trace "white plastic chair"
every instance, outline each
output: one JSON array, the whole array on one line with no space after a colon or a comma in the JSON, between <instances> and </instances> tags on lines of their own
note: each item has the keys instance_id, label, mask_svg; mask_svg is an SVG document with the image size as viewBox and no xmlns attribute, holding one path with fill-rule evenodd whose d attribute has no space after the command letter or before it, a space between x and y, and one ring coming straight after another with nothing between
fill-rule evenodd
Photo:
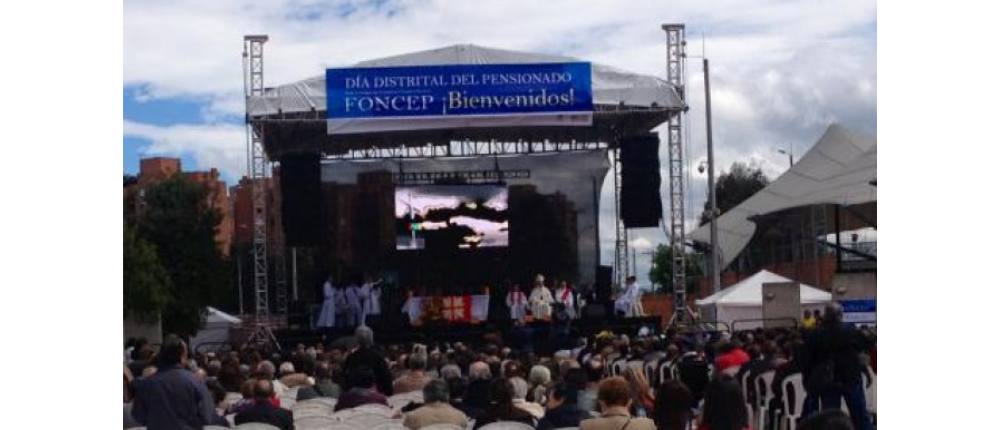
<instances>
[{"instance_id":1,"label":"white plastic chair","mask_svg":"<svg viewBox=\"0 0 1000 430\"><path fill-rule=\"evenodd\" d=\"M479 428L485 430L534 430L534 427L530 425L524 423L512 421L500 421L488 424L487 424Z\"/></svg>"},{"instance_id":2,"label":"white plastic chair","mask_svg":"<svg viewBox=\"0 0 1000 430\"><path fill-rule=\"evenodd\" d=\"M294 417L294 423L296 428L300 430L331 428L338 425L344 424L331 416L304 416L302 417Z\"/></svg>"},{"instance_id":3,"label":"white plastic chair","mask_svg":"<svg viewBox=\"0 0 1000 430\"><path fill-rule=\"evenodd\" d=\"M426 426L422 427L417 430L465 430L465 428L463 427L451 424L433 424Z\"/></svg>"},{"instance_id":4,"label":"white plastic chair","mask_svg":"<svg viewBox=\"0 0 1000 430\"><path fill-rule=\"evenodd\" d=\"M423 395L421 391L414 391L406 393L391 396L386 400L391 409L399 409L413 403L423 403Z\"/></svg>"},{"instance_id":5,"label":"white plastic chair","mask_svg":"<svg viewBox=\"0 0 1000 430\"><path fill-rule=\"evenodd\" d=\"M666 381L670 379L674 379L673 369L672 371L673 362L667 361L660 365L659 364L658 373L659 379L658 383L661 384Z\"/></svg>"},{"instance_id":6,"label":"white plastic chair","mask_svg":"<svg viewBox=\"0 0 1000 430\"><path fill-rule=\"evenodd\" d=\"M563 427L561 428L557 428L553 430L579 430L579 427Z\"/></svg>"},{"instance_id":7,"label":"white plastic chair","mask_svg":"<svg viewBox=\"0 0 1000 430\"><path fill-rule=\"evenodd\" d=\"M797 427L797 421L803 414L806 393L803 384L802 373L796 373L787 377L782 384L783 395L782 398L784 409L784 421L786 424L785 430L795 430ZM794 404L789 400L794 396Z\"/></svg>"},{"instance_id":8,"label":"white plastic chair","mask_svg":"<svg viewBox=\"0 0 1000 430\"><path fill-rule=\"evenodd\" d=\"M735 377L739 370L739 366L732 366L728 368L727 368L721 372L724 374Z\"/></svg>"},{"instance_id":9,"label":"white plastic chair","mask_svg":"<svg viewBox=\"0 0 1000 430\"><path fill-rule=\"evenodd\" d=\"M290 410L297 400L297 394L300 387L294 387L288 389L283 393L279 397L279 403L282 408Z\"/></svg>"},{"instance_id":10,"label":"white plastic chair","mask_svg":"<svg viewBox=\"0 0 1000 430\"><path fill-rule=\"evenodd\" d=\"M612 362L611 367L612 376L619 376L624 372L625 362L624 360L619 360Z\"/></svg>"},{"instance_id":11,"label":"white plastic chair","mask_svg":"<svg viewBox=\"0 0 1000 430\"><path fill-rule=\"evenodd\" d=\"M366 429L371 429L393 421L393 419L386 415L361 412L350 416L349 423L354 426Z\"/></svg>"},{"instance_id":12,"label":"white plastic chair","mask_svg":"<svg viewBox=\"0 0 1000 430\"><path fill-rule=\"evenodd\" d=\"M387 421L372 428L371 430L407 430L407 428L403 425L403 421L400 419L392 419Z\"/></svg>"},{"instance_id":13,"label":"white plastic chair","mask_svg":"<svg viewBox=\"0 0 1000 430\"><path fill-rule=\"evenodd\" d=\"M770 403L774 396L771 387L775 373L774 371L768 371L760 374L754 381L758 403L758 409L759 417L757 429L765 429L765 423Z\"/></svg>"},{"instance_id":14,"label":"white plastic chair","mask_svg":"<svg viewBox=\"0 0 1000 430\"><path fill-rule=\"evenodd\" d=\"M204 430L227 430L230 428L214 425L208 425L201 428Z\"/></svg>"},{"instance_id":15,"label":"white plastic chair","mask_svg":"<svg viewBox=\"0 0 1000 430\"><path fill-rule=\"evenodd\" d=\"M657 387L662 382L658 379L659 373L657 367L657 361L653 360L644 363L644 368L643 368L645 376L652 386Z\"/></svg>"},{"instance_id":16,"label":"white plastic chair","mask_svg":"<svg viewBox=\"0 0 1000 430\"><path fill-rule=\"evenodd\" d=\"M245 423L234 427L235 430L280 430L279 428L269 424L262 423L258 423Z\"/></svg>"},{"instance_id":17,"label":"white plastic chair","mask_svg":"<svg viewBox=\"0 0 1000 430\"><path fill-rule=\"evenodd\" d=\"M358 413L374 414L379 415L386 417L391 417L392 412L392 408L386 405L372 403L374 404L366 404L350 409Z\"/></svg>"}]
</instances>

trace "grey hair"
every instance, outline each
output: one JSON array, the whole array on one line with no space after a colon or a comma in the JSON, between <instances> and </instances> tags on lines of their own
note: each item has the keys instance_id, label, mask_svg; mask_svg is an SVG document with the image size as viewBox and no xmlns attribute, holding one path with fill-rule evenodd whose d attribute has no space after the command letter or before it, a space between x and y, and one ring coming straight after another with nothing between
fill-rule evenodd
<instances>
[{"instance_id":1,"label":"grey hair","mask_svg":"<svg viewBox=\"0 0 1000 430\"><path fill-rule=\"evenodd\" d=\"M407 368L411 370L426 370L427 364L428 359L426 354L420 353L416 353L409 356L407 360Z\"/></svg>"},{"instance_id":2,"label":"grey hair","mask_svg":"<svg viewBox=\"0 0 1000 430\"><path fill-rule=\"evenodd\" d=\"M542 384L540 385L548 384L551 380L551 374L550 370L546 367L541 365L536 365L531 368L529 377L532 383L537 385Z\"/></svg>"},{"instance_id":3,"label":"grey hair","mask_svg":"<svg viewBox=\"0 0 1000 430\"><path fill-rule=\"evenodd\" d=\"M259 362L257 369L258 372L263 372L267 374L271 377L273 377L275 373L275 369L274 364L267 360Z\"/></svg>"},{"instance_id":4,"label":"grey hair","mask_svg":"<svg viewBox=\"0 0 1000 430\"><path fill-rule=\"evenodd\" d=\"M359 326L355 331L355 339L359 346L365 348L369 348L374 345L373 336L373 331L369 327L363 326Z\"/></svg>"},{"instance_id":5,"label":"grey hair","mask_svg":"<svg viewBox=\"0 0 1000 430\"><path fill-rule=\"evenodd\" d=\"M442 402L447 403L450 399L449 388L447 383L439 379L433 379L426 384L423 389L424 403Z\"/></svg>"},{"instance_id":6,"label":"grey hair","mask_svg":"<svg viewBox=\"0 0 1000 430\"><path fill-rule=\"evenodd\" d=\"M519 377L515 377L508 379L513 388L513 399L526 399L528 390L528 383L523 378Z\"/></svg>"},{"instance_id":7,"label":"grey hair","mask_svg":"<svg viewBox=\"0 0 1000 430\"><path fill-rule=\"evenodd\" d=\"M457 378L461 378L461 371L460 367L454 364L449 364L442 367L440 371L441 377L446 380Z\"/></svg>"},{"instance_id":8,"label":"grey hair","mask_svg":"<svg viewBox=\"0 0 1000 430\"><path fill-rule=\"evenodd\" d=\"M469 367L469 376L470 380L482 379L487 380L491 379L492 376L489 367L486 363L481 361L473 362Z\"/></svg>"}]
</instances>

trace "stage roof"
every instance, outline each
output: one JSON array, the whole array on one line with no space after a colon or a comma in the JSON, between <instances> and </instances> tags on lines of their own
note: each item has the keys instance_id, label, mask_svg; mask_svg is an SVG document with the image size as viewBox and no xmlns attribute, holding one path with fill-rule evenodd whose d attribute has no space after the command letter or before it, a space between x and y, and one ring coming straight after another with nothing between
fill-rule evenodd
<instances>
[{"instance_id":1,"label":"stage roof","mask_svg":"<svg viewBox=\"0 0 1000 430\"><path fill-rule=\"evenodd\" d=\"M751 219L756 216L769 214L787 209L819 204L855 205L877 201L876 187L871 183L876 180L877 149L876 136L858 135L835 123L829 127L820 139L795 165L766 187L739 205L720 216L718 221L719 249L722 267L728 266L738 255L754 236L756 225ZM710 225L705 224L690 235L693 241L710 244Z\"/></svg>"},{"instance_id":2,"label":"stage roof","mask_svg":"<svg viewBox=\"0 0 1000 430\"><path fill-rule=\"evenodd\" d=\"M489 128L476 127L443 129L428 129L424 126L413 125L423 129L386 132L371 132L343 135L326 135L326 97L325 74L268 89L262 96L249 99L248 109L252 119L264 125L265 143L269 153L320 148L327 153L337 153L361 148L435 144L459 140L501 140L608 141L616 132L622 135L649 131L668 120L670 115L685 108L676 88L658 77L634 73L595 63L592 67L592 86L595 109L593 125L589 127L543 126L527 126L516 118ZM506 50L464 44L360 62L353 67L552 63L586 61L563 56Z\"/></svg>"}]
</instances>

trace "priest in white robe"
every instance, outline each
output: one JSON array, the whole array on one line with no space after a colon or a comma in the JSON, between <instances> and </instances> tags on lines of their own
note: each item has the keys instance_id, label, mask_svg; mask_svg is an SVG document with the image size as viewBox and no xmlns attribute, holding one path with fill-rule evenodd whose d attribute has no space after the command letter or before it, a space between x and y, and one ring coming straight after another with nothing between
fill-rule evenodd
<instances>
[{"instance_id":1,"label":"priest in white robe","mask_svg":"<svg viewBox=\"0 0 1000 430\"><path fill-rule=\"evenodd\" d=\"M510 318L513 320L524 321L526 314L527 300L524 293L520 289L520 285L514 285L511 291L507 294L506 303L510 313Z\"/></svg>"},{"instance_id":2,"label":"priest in white robe","mask_svg":"<svg viewBox=\"0 0 1000 430\"><path fill-rule=\"evenodd\" d=\"M335 289L332 283L332 278L326 281L323 286L324 301L318 318L316 324L317 328L331 328L335 326L336 320L336 311L334 299Z\"/></svg>"},{"instance_id":3,"label":"priest in white robe","mask_svg":"<svg viewBox=\"0 0 1000 430\"><path fill-rule=\"evenodd\" d=\"M544 284L544 277L540 274L536 276L534 287L529 298L533 318L541 320L547 320L551 318L552 309L552 305L555 301L551 292Z\"/></svg>"},{"instance_id":4,"label":"priest in white robe","mask_svg":"<svg viewBox=\"0 0 1000 430\"><path fill-rule=\"evenodd\" d=\"M555 298L557 302L562 304L567 314L571 319L575 319L577 314L576 309L576 295L574 291L567 281L562 281L555 294Z\"/></svg>"}]
</instances>

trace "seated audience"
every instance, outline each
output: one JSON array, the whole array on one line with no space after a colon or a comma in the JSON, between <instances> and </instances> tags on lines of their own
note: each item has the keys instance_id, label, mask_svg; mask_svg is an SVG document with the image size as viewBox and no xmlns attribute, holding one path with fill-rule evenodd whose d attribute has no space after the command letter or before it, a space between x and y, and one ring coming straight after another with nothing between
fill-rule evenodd
<instances>
[{"instance_id":1,"label":"seated audience","mask_svg":"<svg viewBox=\"0 0 1000 430\"><path fill-rule=\"evenodd\" d=\"M577 407L577 388L565 382L557 382L552 384L547 393L546 412L542 419L538 421L537 430L544 430L571 427L579 427L580 423L583 419L588 418L585 413Z\"/></svg>"},{"instance_id":2,"label":"seated audience","mask_svg":"<svg viewBox=\"0 0 1000 430\"><path fill-rule=\"evenodd\" d=\"M335 411L352 408L366 404L380 404L387 405L387 397L378 391L376 387L375 375L371 368L362 366L353 368L347 375L347 384L349 388L346 392L342 393L335 406Z\"/></svg>"},{"instance_id":3,"label":"seated audience","mask_svg":"<svg viewBox=\"0 0 1000 430\"><path fill-rule=\"evenodd\" d=\"M448 384L439 378L429 382L423 386L424 403L421 407L404 415L403 425L413 430L417 430L426 426L436 424L450 424L465 428L468 424L468 417L461 411L450 405Z\"/></svg>"},{"instance_id":4,"label":"seated audience","mask_svg":"<svg viewBox=\"0 0 1000 430\"><path fill-rule=\"evenodd\" d=\"M275 395L272 382L267 379L260 379L255 382L254 387L254 405L240 413L236 414L234 422L238 425L246 423L263 423L271 425L283 430L294 430L294 425L292 413L275 405L273 401Z\"/></svg>"},{"instance_id":5,"label":"seated audience","mask_svg":"<svg viewBox=\"0 0 1000 430\"><path fill-rule=\"evenodd\" d=\"M490 384L490 402L483 413L481 417L477 418L473 430L477 429L487 424L500 421L515 421L534 426L534 420L531 414L524 410L516 407L513 402L514 398L513 387L509 379L497 378Z\"/></svg>"},{"instance_id":6,"label":"seated audience","mask_svg":"<svg viewBox=\"0 0 1000 430\"><path fill-rule=\"evenodd\" d=\"M634 417L630 414L629 409L631 402L631 396L628 384L623 377L612 377L602 381L598 388L598 399L602 414L597 418L583 420L580 424L579 430L656 430L655 424L651 419Z\"/></svg>"}]
</instances>

